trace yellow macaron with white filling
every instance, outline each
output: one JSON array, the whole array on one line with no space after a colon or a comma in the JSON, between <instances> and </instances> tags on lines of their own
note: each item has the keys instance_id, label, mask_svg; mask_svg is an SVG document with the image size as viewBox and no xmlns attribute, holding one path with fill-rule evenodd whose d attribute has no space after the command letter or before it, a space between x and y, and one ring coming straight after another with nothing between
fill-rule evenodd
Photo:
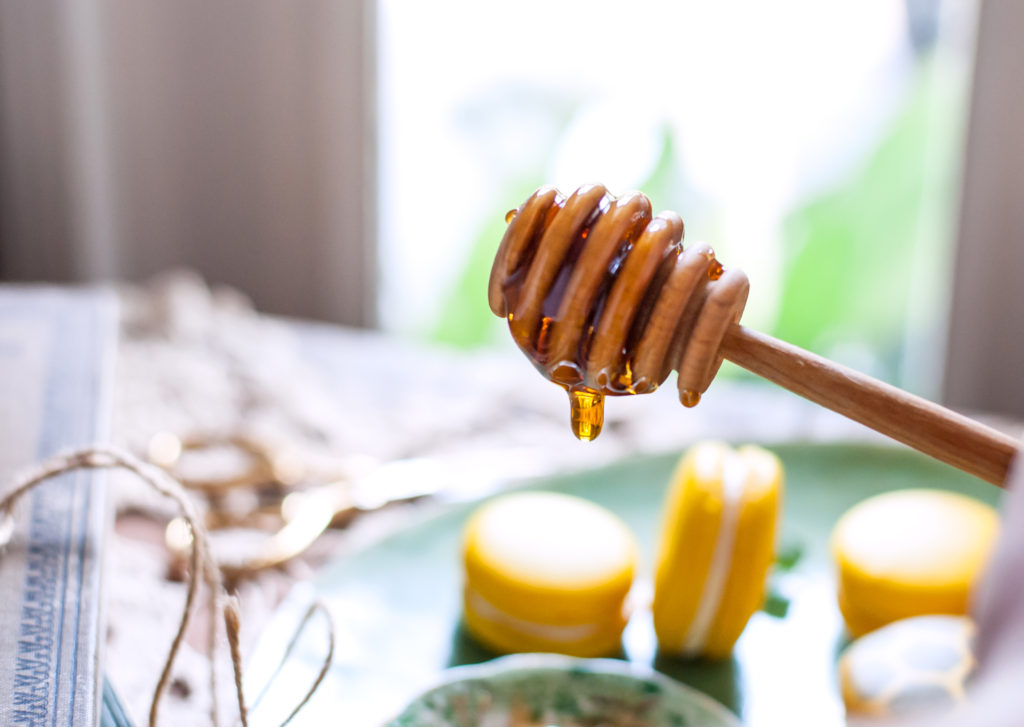
<instances>
[{"instance_id":1,"label":"yellow macaron with white filling","mask_svg":"<svg viewBox=\"0 0 1024 727\"><path fill-rule=\"evenodd\" d=\"M734 450L721 442L703 442L692 447L681 460L671 479L656 562L653 614L659 649L668 654L726 658L752 615L763 601L767 573L774 559L777 528L784 480L782 464L774 454L750 444Z\"/></svg>"},{"instance_id":2,"label":"yellow macaron with white filling","mask_svg":"<svg viewBox=\"0 0 1024 727\"><path fill-rule=\"evenodd\" d=\"M552 652L585 657L613 655L620 649L622 632L628 619L627 598L632 585L637 557L635 540L626 525L610 511L582 498L551 492L524 492L499 497L483 505L471 517L464 530L463 561L465 572L463 620L468 630L480 643L497 652Z\"/></svg>"},{"instance_id":3,"label":"yellow macaron with white filling","mask_svg":"<svg viewBox=\"0 0 1024 727\"><path fill-rule=\"evenodd\" d=\"M831 541L832 552L837 568L839 606L850 634L857 637L900 619L929 614L963 615L967 613L971 591L989 559L998 531L998 515L992 506L961 494L931 489L908 489L878 495L859 503L844 514L834 528Z\"/></svg>"}]
</instances>

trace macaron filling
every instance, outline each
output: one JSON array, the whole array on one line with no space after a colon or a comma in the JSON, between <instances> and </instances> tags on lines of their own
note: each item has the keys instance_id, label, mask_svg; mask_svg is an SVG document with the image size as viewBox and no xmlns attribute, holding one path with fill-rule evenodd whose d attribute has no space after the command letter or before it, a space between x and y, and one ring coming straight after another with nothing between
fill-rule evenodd
<instances>
[{"instance_id":1,"label":"macaron filling","mask_svg":"<svg viewBox=\"0 0 1024 727\"><path fill-rule=\"evenodd\" d=\"M496 606L471 587L465 588L466 606L471 609L476 617L493 624L514 630L524 635L551 643L570 644L592 638L603 632L607 627L606 623L596 621L574 624L545 624L516 617Z\"/></svg>"}]
</instances>

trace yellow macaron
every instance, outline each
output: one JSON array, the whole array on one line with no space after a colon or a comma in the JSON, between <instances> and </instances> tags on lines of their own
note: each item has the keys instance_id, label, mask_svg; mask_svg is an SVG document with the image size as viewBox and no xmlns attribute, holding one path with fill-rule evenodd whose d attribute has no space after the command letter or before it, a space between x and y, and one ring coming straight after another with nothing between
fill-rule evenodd
<instances>
[{"instance_id":1,"label":"yellow macaron","mask_svg":"<svg viewBox=\"0 0 1024 727\"><path fill-rule=\"evenodd\" d=\"M988 505L960 494L928 489L911 489L882 494L859 503L842 516L833 530L831 547L837 570L839 606L851 635L857 637L897 620L927 614L966 615L971 591L988 560L998 531L998 514Z\"/></svg>"},{"instance_id":2,"label":"yellow macaron","mask_svg":"<svg viewBox=\"0 0 1024 727\"><path fill-rule=\"evenodd\" d=\"M632 585L638 552L631 532L617 516L588 500L552 492L524 492L499 497L482 506L470 518L464 532L464 623L470 633L482 644L497 652L552 652L585 657L612 655L620 649L621 635L628 618L627 597Z\"/></svg>"},{"instance_id":3,"label":"yellow macaron","mask_svg":"<svg viewBox=\"0 0 1024 727\"><path fill-rule=\"evenodd\" d=\"M966 699L966 682L976 666L972 645L975 629L972 621L967 617L934 615L915 617L894 622L870 633L852 643L844 652L839 663L839 671L841 691L848 713L854 715L889 716L902 715L921 710L947 708Z\"/></svg>"},{"instance_id":4,"label":"yellow macaron","mask_svg":"<svg viewBox=\"0 0 1024 727\"><path fill-rule=\"evenodd\" d=\"M720 442L705 442L692 447L682 458L673 475L665 507L664 520L656 561L653 613L659 648L668 654L726 658L750 618L763 602L766 576L773 561L783 485L783 467L775 455L751 444L735 450Z\"/></svg>"}]
</instances>

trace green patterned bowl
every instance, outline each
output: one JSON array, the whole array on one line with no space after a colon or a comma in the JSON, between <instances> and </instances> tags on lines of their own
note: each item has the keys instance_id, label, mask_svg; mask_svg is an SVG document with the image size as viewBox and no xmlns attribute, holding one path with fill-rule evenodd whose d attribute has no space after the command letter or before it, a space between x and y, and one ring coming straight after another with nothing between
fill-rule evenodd
<instances>
[{"instance_id":1,"label":"green patterned bowl","mask_svg":"<svg viewBox=\"0 0 1024 727\"><path fill-rule=\"evenodd\" d=\"M479 665L455 668L447 672L447 681L416 698L388 727L613 727L738 727L739 720L711 698L651 670L623 661L607 659L582 659L546 654L522 654L504 657Z\"/></svg>"}]
</instances>

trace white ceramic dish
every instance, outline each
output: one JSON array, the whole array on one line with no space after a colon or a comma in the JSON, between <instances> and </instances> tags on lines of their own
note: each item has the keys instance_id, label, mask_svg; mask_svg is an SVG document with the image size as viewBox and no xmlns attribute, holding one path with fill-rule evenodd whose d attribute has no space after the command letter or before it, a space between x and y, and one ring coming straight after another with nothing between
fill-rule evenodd
<instances>
[{"instance_id":1,"label":"white ceramic dish","mask_svg":"<svg viewBox=\"0 0 1024 727\"><path fill-rule=\"evenodd\" d=\"M548 654L522 654L503 657L483 664L456 668L448 671L443 682L412 701L387 727L594 727L739 727L737 718L711 698L648 668L613 659L580 659Z\"/></svg>"}]
</instances>

